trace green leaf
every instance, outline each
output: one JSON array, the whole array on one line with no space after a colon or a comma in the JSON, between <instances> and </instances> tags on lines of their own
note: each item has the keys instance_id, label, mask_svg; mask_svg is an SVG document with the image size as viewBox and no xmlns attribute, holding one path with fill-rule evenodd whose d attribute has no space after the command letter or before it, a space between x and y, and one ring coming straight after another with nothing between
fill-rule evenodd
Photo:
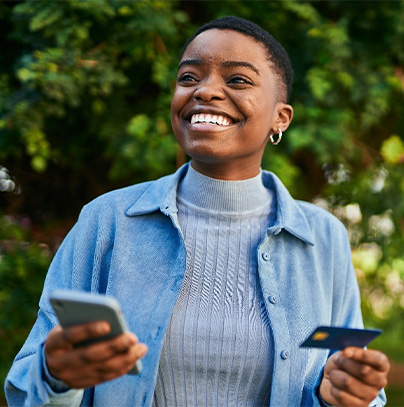
<instances>
[{"instance_id":1,"label":"green leaf","mask_svg":"<svg viewBox=\"0 0 404 407\"><path fill-rule=\"evenodd\" d=\"M389 138L383 142L381 149L381 153L385 161L389 164L393 164L404 163L404 142L398 135L394 135Z\"/></svg>"},{"instance_id":2,"label":"green leaf","mask_svg":"<svg viewBox=\"0 0 404 407\"><path fill-rule=\"evenodd\" d=\"M31 161L31 165L34 170L40 173L44 172L46 170L47 166L47 162L45 158L39 155L35 155L32 159Z\"/></svg>"}]
</instances>

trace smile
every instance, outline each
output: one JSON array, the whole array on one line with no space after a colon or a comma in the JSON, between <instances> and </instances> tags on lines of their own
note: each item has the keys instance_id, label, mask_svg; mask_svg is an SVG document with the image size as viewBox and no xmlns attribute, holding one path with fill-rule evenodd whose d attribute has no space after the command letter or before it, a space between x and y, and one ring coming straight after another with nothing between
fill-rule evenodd
<instances>
[{"instance_id":1,"label":"smile","mask_svg":"<svg viewBox=\"0 0 404 407\"><path fill-rule=\"evenodd\" d=\"M220 115L202 114L193 114L191 118L191 124L199 124L197 123L206 124L212 124L220 126L227 126L231 124L230 120L229 119L225 117Z\"/></svg>"}]
</instances>

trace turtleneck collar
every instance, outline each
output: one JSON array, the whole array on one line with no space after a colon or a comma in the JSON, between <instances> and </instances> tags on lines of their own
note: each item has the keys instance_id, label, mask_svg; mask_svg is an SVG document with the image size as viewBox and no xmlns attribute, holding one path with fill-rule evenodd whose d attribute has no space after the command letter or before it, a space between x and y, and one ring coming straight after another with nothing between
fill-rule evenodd
<instances>
[{"instance_id":1,"label":"turtleneck collar","mask_svg":"<svg viewBox=\"0 0 404 407\"><path fill-rule=\"evenodd\" d=\"M178 190L178 199L186 201L198 207L209 210L224 212L247 212L255 210L271 204L272 198L272 192L263 185L261 172L256 176L250 179L235 181L229 181L211 178L200 173L195 170L189 165L187 173L180 183Z\"/></svg>"}]
</instances>

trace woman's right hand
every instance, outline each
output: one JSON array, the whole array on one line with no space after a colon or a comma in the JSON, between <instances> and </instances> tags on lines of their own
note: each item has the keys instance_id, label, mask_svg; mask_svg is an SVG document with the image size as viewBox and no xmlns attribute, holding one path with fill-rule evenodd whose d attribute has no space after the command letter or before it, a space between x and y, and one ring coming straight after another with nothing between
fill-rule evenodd
<instances>
[{"instance_id":1,"label":"woman's right hand","mask_svg":"<svg viewBox=\"0 0 404 407\"><path fill-rule=\"evenodd\" d=\"M49 372L53 377L62 381L71 388L81 389L91 387L103 382L118 378L131 370L137 361L145 356L147 352L146 344L139 343L137 337L131 333L125 333L117 337L86 346L74 348L74 345L84 340L106 335L110 330L109 324L103 320L64 329L59 325L51 330L45 344L45 358Z\"/></svg>"}]
</instances>

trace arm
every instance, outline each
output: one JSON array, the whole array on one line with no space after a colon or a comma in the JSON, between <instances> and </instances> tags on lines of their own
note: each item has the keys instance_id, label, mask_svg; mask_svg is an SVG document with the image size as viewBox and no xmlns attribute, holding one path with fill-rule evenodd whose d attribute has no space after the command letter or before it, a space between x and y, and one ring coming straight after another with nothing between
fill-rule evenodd
<instances>
[{"instance_id":1,"label":"arm","mask_svg":"<svg viewBox=\"0 0 404 407\"><path fill-rule=\"evenodd\" d=\"M384 406L386 401L384 391L381 389L387 385L387 376L389 369L389 363L387 357L382 353L377 351L351 347L340 352L332 353L327 362L318 383L314 397L315 405L325 405L317 398L318 394L324 402L330 405L347 406ZM343 245L339 251L340 255L334 265L334 287L332 324L338 326L348 326L359 328L363 326L360 304L360 294L351 258L351 252L345 229L341 228L339 237ZM345 269L345 274L339 271Z\"/></svg>"},{"instance_id":2,"label":"arm","mask_svg":"<svg viewBox=\"0 0 404 407\"><path fill-rule=\"evenodd\" d=\"M27 406L31 407L49 405L60 405L79 406L84 394L83 390L73 390L65 386L54 386L54 381L48 381L44 353L44 344L47 334L56 322L52 316L40 309L38 318L24 345L16 357L5 381L5 393L7 400L9 406Z\"/></svg>"},{"instance_id":3,"label":"arm","mask_svg":"<svg viewBox=\"0 0 404 407\"><path fill-rule=\"evenodd\" d=\"M50 384L49 375L62 379L66 377L59 377L56 371L58 367L53 362L53 350L60 355L59 347L55 341L54 331L48 342L48 335L58 323L48 300L50 292L56 288L79 289L90 291L102 291L102 287L95 286L94 282L101 284L108 272L110 255L108 251L113 240L113 228L107 228L109 233L100 237L96 234L98 222L97 220L98 210L83 210L78 223L69 233L52 262L51 266L47 275L42 296L40 302L38 317L30 334L16 358L5 382L5 392L9 405L16 406L24 405L31 406L37 406L50 404L79 405L83 396L83 390L71 390L61 391L60 385L52 388ZM50 349L50 365L48 362L49 352L48 345ZM43 348L46 340L45 352ZM43 360L46 354L47 361ZM73 335L71 342L75 340Z\"/></svg>"}]
</instances>

